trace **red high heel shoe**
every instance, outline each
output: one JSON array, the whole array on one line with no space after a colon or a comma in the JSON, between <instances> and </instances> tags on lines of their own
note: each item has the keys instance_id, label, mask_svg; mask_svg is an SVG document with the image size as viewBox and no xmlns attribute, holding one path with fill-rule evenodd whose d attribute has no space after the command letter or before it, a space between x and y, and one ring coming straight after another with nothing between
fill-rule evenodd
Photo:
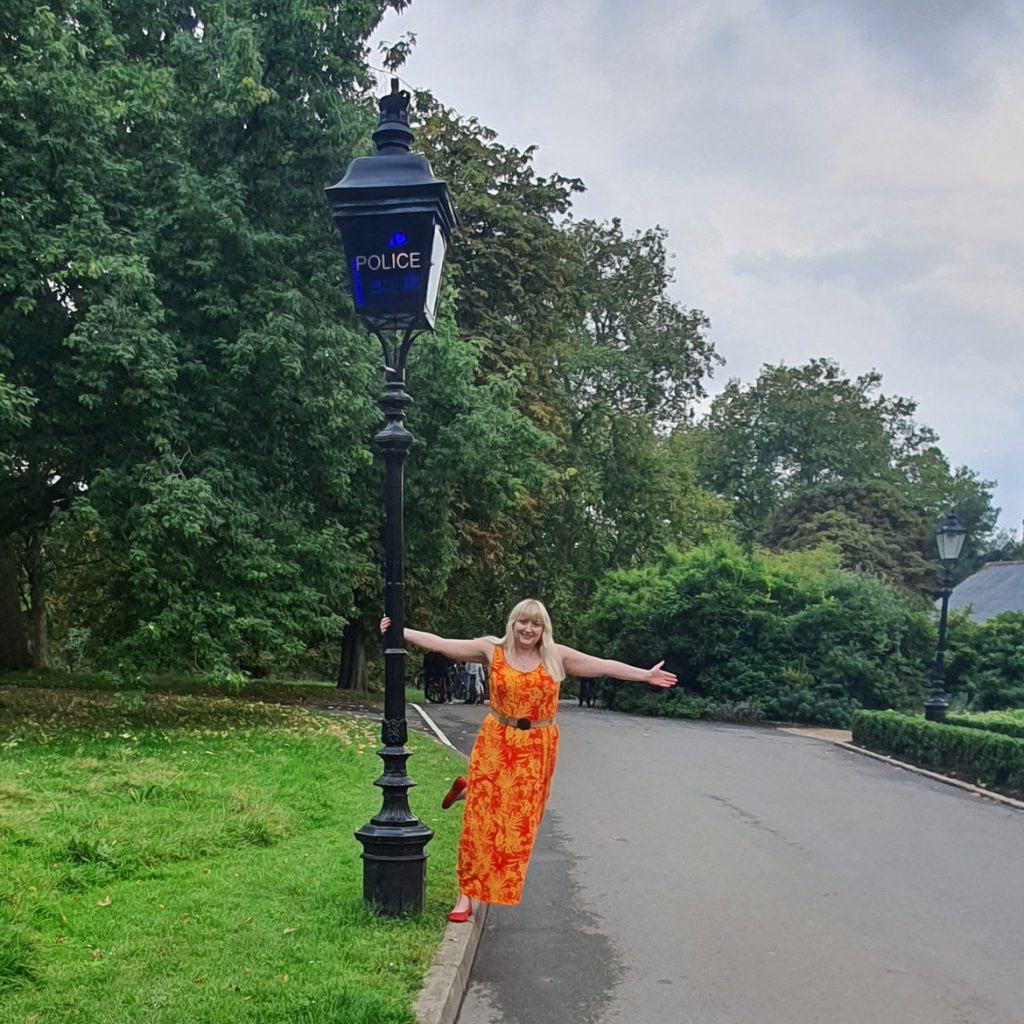
<instances>
[{"instance_id":1,"label":"red high heel shoe","mask_svg":"<svg viewBox=\"0 0 1024 1024\"><path fill-rule=\"evenodd\" d=\"M464 777L460 776L456 778L448 792L443 799L441 805L442 809L446 810L450 808L452 804L462 797L468 785L467 781Z\"/></svg>"},{"instance_id":2,"label":"red high heel shoe","mask_svg":"<svg viewBox=\"0 0 1024 1024\"><path fill-rule=\"evenodd\" d=\"M451 911L448 916L448 920L451 922L462 923L468 921L472 914L472 903L465 911Z\"/></svg>"}]
</instances>

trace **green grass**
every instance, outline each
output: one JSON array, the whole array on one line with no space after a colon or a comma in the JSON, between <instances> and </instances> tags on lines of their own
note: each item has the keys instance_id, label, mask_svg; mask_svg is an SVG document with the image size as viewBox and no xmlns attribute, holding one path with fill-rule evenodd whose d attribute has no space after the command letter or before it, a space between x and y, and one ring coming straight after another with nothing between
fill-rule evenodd
<instances>
[{"instance_id":1,"label":"green grass","mask_svg":"<svg viewBox=\"0 0 1024 1024\"><path fill-rule=\"evenodd\" d=\"M410 1024L411 1006L441 935L456 888L453 872L458 819L433 810L463 762L426 738L412 735L413 808L437 834L430 845L428 904L425 914L395 922L380 920L362 908L360 848L351 832L379 809L381 799L372 782L381 772L374 723L221 698L0 688L0 1023L5 1024L285 1024Z\"/></svg>"}]
</instances>

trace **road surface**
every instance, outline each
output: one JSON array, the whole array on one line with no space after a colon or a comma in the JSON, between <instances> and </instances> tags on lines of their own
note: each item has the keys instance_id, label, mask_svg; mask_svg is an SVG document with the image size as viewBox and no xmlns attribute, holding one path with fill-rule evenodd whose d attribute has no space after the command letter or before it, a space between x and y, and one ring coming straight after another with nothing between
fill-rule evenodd
<instances>
[{"instance_id":1,"label":"road surface","mask_svg":"<svg viewBox=\"0 0 1024 1024\"><path fill-rule=\"evenodd\" d=\"M944 1024L1022 1024L1024 1020L1024 814L814 739L761 728L636 718L565 703L560 707L561 747L554 785L520 906L492 908L458 1024ZM467 752L485 708L455 705L427 708L456 745Z\"/></svg>"}]
</instances>

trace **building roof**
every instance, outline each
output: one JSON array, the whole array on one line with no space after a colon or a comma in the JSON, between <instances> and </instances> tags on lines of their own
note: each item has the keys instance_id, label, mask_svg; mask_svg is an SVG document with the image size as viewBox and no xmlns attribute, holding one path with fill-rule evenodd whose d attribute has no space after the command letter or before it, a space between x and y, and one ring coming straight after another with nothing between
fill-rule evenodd
<instances>
[{"instance_id":1,"label":"building roof","mask_svg":"<svg viewBox=\"0 0 1024 1024\"><path fill-rule=\"evenodd\" d=\"M950 609L972 606L971 619L976 622L983 622L1002 612L1011 611L1024 611L1024 561L988 562L978 571L964 580L953 590L949 604Z\"/></svg>"}]
</instances>

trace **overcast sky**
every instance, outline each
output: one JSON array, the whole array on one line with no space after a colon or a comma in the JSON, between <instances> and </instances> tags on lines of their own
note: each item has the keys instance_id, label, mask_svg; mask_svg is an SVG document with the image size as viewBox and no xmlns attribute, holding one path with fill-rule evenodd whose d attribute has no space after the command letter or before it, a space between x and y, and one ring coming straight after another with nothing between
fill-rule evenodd
<instances>
[{"instance_id":1,"label":"overcast sky","mask_svg":"<svg viewBox=\"0 0 1024 1024\"><path fill-rule=\"evenodd\" d=\"M575 204L576 214L601 219L621 216L628 228L666 227L676 267L675 298L710 315L714 345L726 361L710 386L714 393L732 376L751 383L764 362L798 364L818 356L832 356L852 376L876 367L884 376L884 391L917 398L920 420L937 430L949 458L999 482L995 494L1003 525L1020 536L1024 493L1024 2L1012 0L416 0L404 14L388 16L376 38L393 41L409 30L419 38L402 80L495 129L506 146L538 145L537 169L583 178L589 190Z\"/></svg>"}]
</instances>

